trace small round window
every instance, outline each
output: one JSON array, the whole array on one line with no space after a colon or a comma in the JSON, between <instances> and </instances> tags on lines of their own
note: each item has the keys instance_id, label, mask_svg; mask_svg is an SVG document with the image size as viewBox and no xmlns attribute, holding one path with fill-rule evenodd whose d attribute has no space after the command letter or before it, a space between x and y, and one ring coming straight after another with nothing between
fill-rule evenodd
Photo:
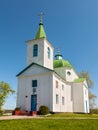
<instances>
[{"instance_id":1,"label":"small round window","mask_svg":"<svg viewBox=\"0 0 98 130\"><path fill-rule=\"evenodd\" d=\"M72 73L68 71L67 74L68 75L70 76L71 74Z\"/></svg>"}]
</instances>

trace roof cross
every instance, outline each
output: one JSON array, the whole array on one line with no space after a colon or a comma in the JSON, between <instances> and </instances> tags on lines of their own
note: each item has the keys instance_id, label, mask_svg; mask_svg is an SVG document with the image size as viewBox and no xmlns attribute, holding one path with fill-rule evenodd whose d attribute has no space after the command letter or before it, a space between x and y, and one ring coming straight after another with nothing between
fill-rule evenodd
<instances>
[{"instance_id":1,"label":"roof cross","mask_svg":"<svg viewBox=\"0 0 98 130\"><path fill-rule=\"evenodd\" d=\"M42 22L44 13L42 12L41 11L39 15L40 19L41 24Z\"/></svg>"},{"instance_id":2,"label":"roof cross","mask_svg":"<svg viewBox=\"0 0 98 130\"><path fill-rule=\"evenodd\" d=\"M61 46L59 46L55 49L57 50L57 54L61 54L60 53Z\"/></svg>"}]
</instances>

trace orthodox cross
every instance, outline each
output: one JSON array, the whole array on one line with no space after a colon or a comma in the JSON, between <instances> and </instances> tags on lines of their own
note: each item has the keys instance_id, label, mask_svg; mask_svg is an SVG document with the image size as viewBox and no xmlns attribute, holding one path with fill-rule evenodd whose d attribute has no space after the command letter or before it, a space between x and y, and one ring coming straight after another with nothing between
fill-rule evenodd
<instances>
[{"instance_id":1,"label":"orthodox cross","mask_svg":"<svg viewBox=\"0 0 98 130\"><path fill-rule=\"evenodd\" d=\"M60 54L61 47L59 46L55 49L57 50L57 54Z\"/></svg>"},{"instance_id":2,"label":"orthodox cross","mask_svg":"<svg viewBox=\"0 0 98 130\"><path fill-rule=\"evenodd\" d=\"M43 12L40 12L39 16L40 18L40 22L42 22L43 18L43 14L44 16Z\"/></svg>"}]
</instances>

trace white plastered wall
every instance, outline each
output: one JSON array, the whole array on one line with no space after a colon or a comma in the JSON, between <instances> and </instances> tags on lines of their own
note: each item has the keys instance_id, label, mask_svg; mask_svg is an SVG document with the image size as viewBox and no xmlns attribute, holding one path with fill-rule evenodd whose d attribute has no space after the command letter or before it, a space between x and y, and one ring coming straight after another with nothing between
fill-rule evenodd
<instances>
[{"instance_id":1,"label":"white plastered wall","mask_svg":"<svg viewBox=\"0 0 98 130\"><path fill-rule=\"evenodd\" d=\"M87 84L85 80L83 85L83 93L85 94L83 96L84 96L84 110L85 110L85 113L89 113L89 95L88 95L88 89L87 86L85 84ZM86 102L87 102L87 106L86 106ZM87 107L87 108L86 108Z\"/></svg>"},{"instance_id":2,"label":"white plastered wall","mask_svg":"<svg viewBox=\"0 0 98 130\"><path fill-rule=\"evenodd\" d=\"M72 112L73 111L72 108L71 91L71 86L66 84L61 78L54 74L53 77L53 111L56 112ZM60 103L56 104L56 94L60 95L59 96L59 102ZM64 100L64 105L62 105L62 95L64 97L65 101ZM58 88L56 88L56 81L58 81ZM64 85L64 90L62 90L62 85Z\"/></svg>"},{"instance_id":3,"label":"white plastered wall","mask_svg":"<svg viewBox=\"0 0 98 130\"><path fill-rule=\"evenodd\" d=\"M54 50L50 43L45 39L44 40L44 66L53 70L53 52ZM48 52L47 54L48 50L48 46L50 49L50 60L48 57Z\"/></svg>"},{"instance_id":4,"label":"white plastered wall","mask_svg":"<svg viewBox=\"0 0 98 130\"><path fill-rule=\"evenodd\" d=\"M86 111L86 105L85 101L87 100L88 105L89 103L88 98L88 90L83 83L74 83L73 86L73 108L74 112L78 112L81 113L79 112L84 113L89 113L89 104L88 106L88 111Z\"/></svg>"},{"instance_id":5,"label":"white plastered wall","mask_svg":"<svg viewBox=\"0 0 98 130\"><path fill-rule=\"evenodd\" d=\"M66 76L66 81L71 82L72 82L79 77L77 75L75 72L72 67L70 70L69 68L65 70ZM72 75L68 75L67 72L70 72L71 74Z\"/></svg>"},{"instance_id":6,"label":"white plastered wall","mask_svg":"<svg viewBox=\"0 0 98 130\"><path fill-rule=\"evenodd\" d=\"M51 112L52 110L52 72L46 69L39 67L38 67L35 65L29 69L22 74L23 75L18 76L18 87L17 102L17 107L22 107L20 108L28 111L32 110L31 109L31 95L36 94L37 94L37 111L41 105L49 106L48 107ZM38 84L37 88L35 89L37 90L36 93L33 93L32 82L32 80L37 80ZM26 97L27 95L27 99ZM30 72L32 73L29 73Z\"/></svg>"},{"instance_id":7,"label":"white plastered wall","mask_svg":"<svg viewBox=\"0 0 98 130\"><path fill-rule=\"evenodd\" d=\"M53 50L54 50L52 46L45 38L40 38L42 39L32 40L27 42L27 66L31 64L33 62L41 65L48 68L53 70ZM33 56L33 47L36 43L38 46L38 56L34 57ZM48 46L50 49L50 60L48 57Z\"/></svg>"},{"instance_id":8,"label":"white plastered wall","mask_svg":"<svg viewBox=\"0 0 98 130\"><path fill-rule=\"evenodd\" d=\"M44 46L43 41L45 40L41 39L43 40L32 40L27 42L27 66L31 64L32 62L37 63L41 65L42 65L43 61L44 54L42 50L43 50ZM33 47L36 43L38 46L38 56L37 57L33 57Z\"/></svg>"}]
</instances>

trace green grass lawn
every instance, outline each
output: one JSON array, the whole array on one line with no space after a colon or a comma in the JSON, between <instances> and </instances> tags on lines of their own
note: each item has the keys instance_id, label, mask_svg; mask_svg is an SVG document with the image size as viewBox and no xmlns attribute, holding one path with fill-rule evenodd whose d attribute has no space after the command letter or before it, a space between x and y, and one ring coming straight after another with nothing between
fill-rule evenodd
<instances>
[{"instance_id":1,"label":"green grass lawn","mask_svg":"<svg viewBox=\"0 0 98 130\"><path fill-rule=\"evenodd\" d=\"M98 115L91 115L87 114L89 115L81 114L55 114L47 117L45 117L41 119L29 119L7 120L0 121L0 130L98 130ZM64 118L68 118L69 119L64 119ZM76 118L81 118L79 119L78 119ZM69 118L70 116L70 120ZM89 116L89 120L88 118ZM84 119L80 119L82 118Z\"/></svg>"},{"instance_id":2,"label":"green grass lawn","mask_svg":"<svg viewBox=\"0 0 98 130\"><path fill-rule=\"evenodd\" d=\"M67 113L60 113L56 114L52 114L47 117L49 118L54 117L52 118L56 117L60 118L58 117L63 118L68 118L66 119L71 118L75 118L73 119L78 118L85 118L83 119L87 118L85 119L89 118L87 119L91 118L89 119L94 118L98 118L98 114L81 114Z\"/></svg>"}]
</instances>

